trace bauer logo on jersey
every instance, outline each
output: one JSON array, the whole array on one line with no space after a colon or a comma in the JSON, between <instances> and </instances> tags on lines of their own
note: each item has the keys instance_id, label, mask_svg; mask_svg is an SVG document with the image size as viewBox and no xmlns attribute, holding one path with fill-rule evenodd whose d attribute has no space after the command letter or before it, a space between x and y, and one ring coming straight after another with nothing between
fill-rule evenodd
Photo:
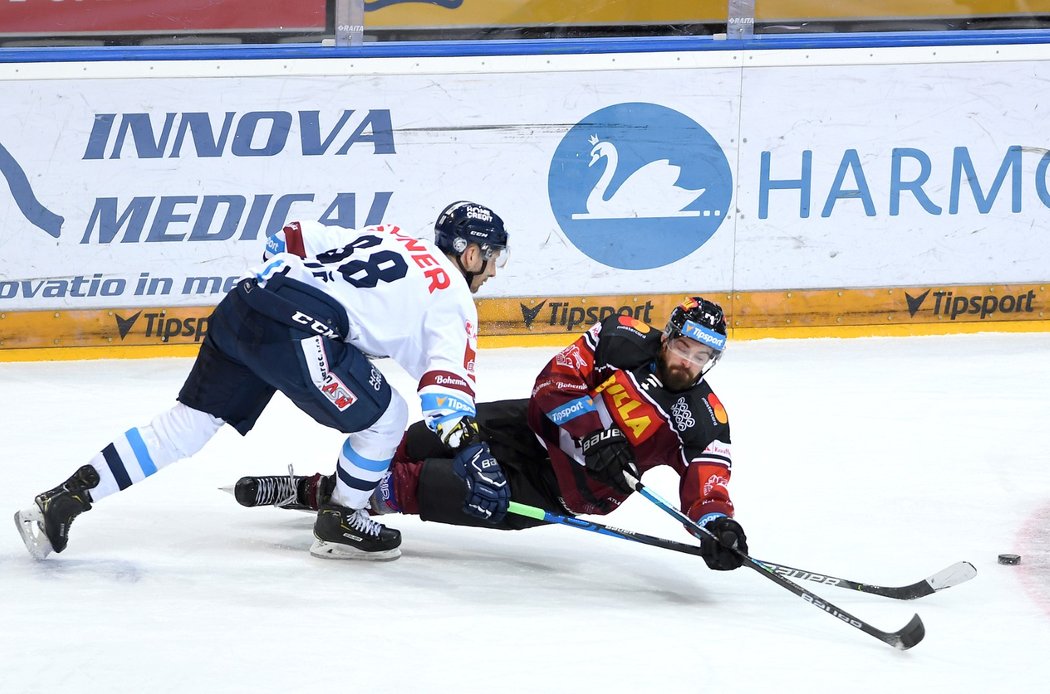
<instances>
[{"instance_id":1,"label":"bauer logo on jersey","mask_svg":"<svg viewBox=\"0 0 1050 694\"><path fill-rule=\"evenodd\" d=\"M704 128L684 114L663 106L647 103L623 103L602 109L584 118L565 135L552 159L548 180L548 191L554 216L568 239L584 254L608 266L633 270L661 267L684 258L705 244L720 227L730 208L733 190L731 169L723 149Z\"/></svg>"}]
</instances>

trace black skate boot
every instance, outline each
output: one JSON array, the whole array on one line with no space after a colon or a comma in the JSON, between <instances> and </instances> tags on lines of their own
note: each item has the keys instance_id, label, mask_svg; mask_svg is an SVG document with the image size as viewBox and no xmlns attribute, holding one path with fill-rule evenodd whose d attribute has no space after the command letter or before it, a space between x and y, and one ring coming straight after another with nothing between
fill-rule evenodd
<instances>
[{"instance_id":1,"label":"black skate boot","mask_svg":"<svg viewBox=\"0 0 1050 694\"><path fill-rule=\"evenodd\" d=\"M400 555L401 535L399 531L389 528L371 519L366 509L356 510L332 504L323 504L318 513L314 528L315 541L310 550L312 555L323 558L338 559L389 560L397 559Z\"/></svg>"},{"instance_id":2,"label":"black skate boot","mask_svg":"<svg viewBox=\"0 0 1050 694\"><path fill-rule=\"evenodd\" d=\"M319 473L309 477L294 475L293 468L289 465L289 474L285 476L248 476L240 478L232 488L223 488L232 492L239 504L246 507L269 506L310 512L318 510L321 504L328 500L334 487L334 476L324 476Z\"/></svg>"},{"instance_id":3,"label":"black skate boot","mask_svg":"<svg viewBox=\"0 0 1050 694\"><path fill-rule=\"evenodd\" d=\"M85 465L60 485L35 497L35 506L15 514L15 522L29 552L37 559L43 559L53 551L59 554L67 547L68 535L72 522L79 514L92 508L91 497L88 490L97 486L100 480L98 473L92 465Z\"/></svg>"}]
</instances>

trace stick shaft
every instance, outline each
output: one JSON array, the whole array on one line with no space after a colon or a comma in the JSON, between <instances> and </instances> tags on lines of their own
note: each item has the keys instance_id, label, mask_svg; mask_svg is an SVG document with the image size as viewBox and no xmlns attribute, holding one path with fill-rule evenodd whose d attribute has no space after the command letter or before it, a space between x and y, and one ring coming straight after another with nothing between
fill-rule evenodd
<instances>
[{"instance_id":1,"label":"stick shaft","mask_svg":"<svg viewBox=\"0 0 1050 694\"><path fill-rule=\"evenodd\" d=\"M765 568L758 562L746 554L732 547L732 549L741 559L744 565L808 602L846 623L900 650L906 650L921 641L925 633L924 627L918 615L914 615L906 626L895 632L886 632L878 629L796 584L784 577ZM625 473L626 479L640 494L680 522L701 535L717 541L714 535L649 489L640 481Z\"/></svg>"},{"instance_id":2,"label":"stick shaft","mask_svg":"<svg viewBox=\"0 0 1050 694\"><path fill-rule=\"evenodd\" d=\"M923 580L903 586L885 586L855 581L759 559L752 558L766 570L788 578L900 600L916 599L964 582L976 576L976 570L967 562L958 562ZM679 542L574 517L556 514L543 509L511 501L508 511L512 513L553 524L558 524L659 548L702 557L700 548L696 545Z\"/></svg>"}]
</instances>

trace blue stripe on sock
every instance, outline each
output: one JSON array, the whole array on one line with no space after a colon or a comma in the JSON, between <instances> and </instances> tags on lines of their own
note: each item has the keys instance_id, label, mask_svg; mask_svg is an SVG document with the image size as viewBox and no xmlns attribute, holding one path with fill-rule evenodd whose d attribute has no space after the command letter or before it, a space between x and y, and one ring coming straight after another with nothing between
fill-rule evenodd
<instances>
[{"instance_id":1,"label":"blue stripe on sock","mask_svg":"<svg viewBox=\"0 0 1050 694\"><path fill-rule=\"evenodd\" d=\"M367 492L374 490L379 483L379 480L373 481L362 480L352 476L340 466L337 466L337 474L340 480L348 486L354 489Z\"/></svg>"},{"instance_id":2,"label":"blue stripe on sock","mask_svg":"<svg viewBox=\"0 0 1050 694\"><path fill-rule=\"evenodd\" d=\"M132 483L125 469L122 461L113 444L111 443L102 450L102 454L121 491L123 490L132 485Z\"/></svg>"},{"instance_id":3,"label":"blue stripe on sock","mask_svg":"<svg viewBox=\"0 0 1050 694\"><path fill-rule=\"evenodd\" d=\"M390 466L391 458L376 460L365 458L354 450L351 445L348 439L344 444L342 450L343 456L355 465L365 470L373 472L383 472Z\"/></svg>"},{"instance_id":4,"label":"blue stripe on sock","mask_svg":"<svg viewBox=\"0 0 1050 694\"><path fill-rule=\"evenodd\" d=\"M125 435L136 457L144 475L148 477L157 471L156 466L151 457L138 429L133 427L127 431Z\"/></svg>"}]
</instances>

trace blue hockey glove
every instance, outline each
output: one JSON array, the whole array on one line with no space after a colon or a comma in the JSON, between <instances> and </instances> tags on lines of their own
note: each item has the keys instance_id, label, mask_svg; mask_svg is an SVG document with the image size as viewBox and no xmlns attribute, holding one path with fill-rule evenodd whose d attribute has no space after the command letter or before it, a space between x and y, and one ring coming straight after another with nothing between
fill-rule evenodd
<instances>
[{"instance_id":1,"label":"blue hockey glove","mask_svg":"<svg viewBox=\"0 0 1050 694\"><path fill-rule=\"evenodd\" d=\"M483 442L465 447L458 452L453 460L453 471L466 482L468 490L463 509L466 513L494 523L500 522L506 514L510 499L510 491L509 484L497 460L493 457L487 444Z\"/></svg>"},{"instance_id":2,"label":"blue hockey glove","mask_svg":"<svg viewBox=\"0 0 1050 694\"><path fill-rule=\"evenodd\" d=\"M738 569L742 564L744 559L734 549L744 554L749 553L745 534L740 524L736 521L722 514L711 514L698 521L702 526L713 534L714 538L704 534L699 535L701 546L701 555L710 569L723 571Z\"/></svg>"}]
</instances>

